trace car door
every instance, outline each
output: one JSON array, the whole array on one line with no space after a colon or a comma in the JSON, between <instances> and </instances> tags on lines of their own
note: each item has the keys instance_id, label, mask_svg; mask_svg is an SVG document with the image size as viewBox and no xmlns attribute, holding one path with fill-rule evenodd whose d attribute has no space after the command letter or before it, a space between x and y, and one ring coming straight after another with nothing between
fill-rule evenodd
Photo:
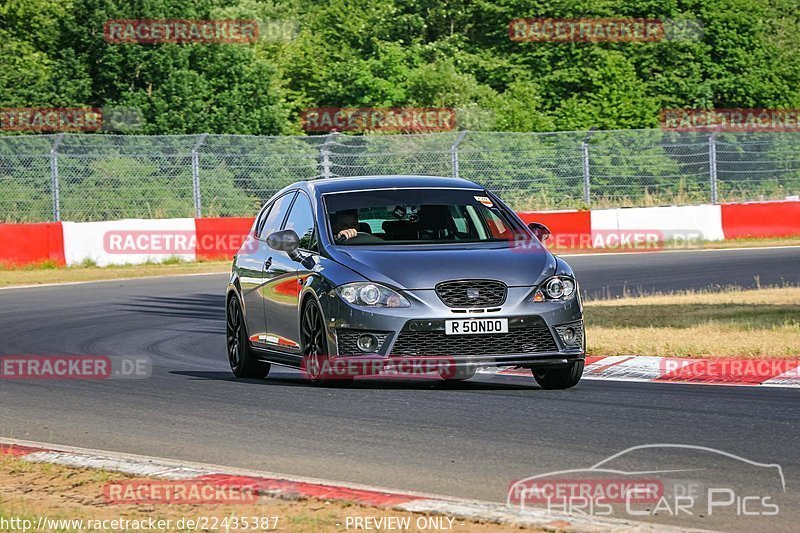
<instances>
[{"instance_id":1,"label":"car door","mask_svg":"<svg viewBox=\"0 0 800 533\"><path fill-rule=\"evenodd\" d=\"M286 329L296 321L296 298L297 282L296 273L298 264L289 257L287 253L270 248L265 244L269 234L281 230L292 205L296 191L291 191L275 201L275 205L267 218L259 237L264 244L266 252L263 264L263 282L261 293L263 304L266 330L263 338L259 340L263 346L272 350L287 351L297 351L298 347L285 336Z\"/></svg>"},{"instance_id":2,"label":"car door","mask_svg":"<svg viewBox=\"0 0 800 533\"><path fill-rule=\"evenodd\" d=\"M293 261L294 275L287 279L274 294L281 300L275 303L275 309L287 310L288 313L281 312L281 318L288 315L291 319L276 321L270 325L269 331L277 337L283 348L294 353L299 353L300 345L300 330L298 316L299 298L303 283L311 272L299 262ZM282 229L290 229L295 231L300 238L299 246L301 254L305 256L317 254L318 249L317 244L315 220L309 197L301 190L296 197Z\"/></svg>"},{"instance_id":3,"label":"car door","mask_svg":"<svg viewBox=\"0 0 800 533\"><path fill-rule=\"evenodd\" d=\"M249 338L254 345L260 345L259 339L263 339L266 333L266 325L262 292L264 265L268 250L265 242L257 238L274 204L270 203L263 208L256 219L251 233L247 238L244 244L238 252L236 261L239 278L246 328Z\"/></svg>"},{"instance_id":4,"label":"car door","mask_svg":"<svg viewBox=\"0 0 800 533\"><path fill-rule=\"evenodd\" d=\"M266 238L269 234L280 229L294 198L295 190L278 198L263 211L256 224L254 237L250 238L245 249L247 254L240 254L240 280L243 296L248 334L253 345L259 347L269 347L268 339L267 312L266 301L271 289L270 285L275 277L275 270L273 266L274 257L276 252L267 245Z\"/></svg>"}]
</instances>

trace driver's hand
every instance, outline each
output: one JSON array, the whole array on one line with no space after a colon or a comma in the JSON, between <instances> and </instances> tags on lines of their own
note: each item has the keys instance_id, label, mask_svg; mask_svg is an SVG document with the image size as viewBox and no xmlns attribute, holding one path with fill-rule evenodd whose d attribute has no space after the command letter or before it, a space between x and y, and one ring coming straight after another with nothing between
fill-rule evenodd
<instances>
[{"instance_id":1,"label":"driver's hand","mask_svg":"<svg viewBox=\"0 0 800 533\"><path fill-rule=\"evenodd\" d=\"M349 239L355 237L358 233L356 229L348 228L350 229L345 229L339 232L336 236L336 240L341 241Z\"/></svg>"}]
</instances>

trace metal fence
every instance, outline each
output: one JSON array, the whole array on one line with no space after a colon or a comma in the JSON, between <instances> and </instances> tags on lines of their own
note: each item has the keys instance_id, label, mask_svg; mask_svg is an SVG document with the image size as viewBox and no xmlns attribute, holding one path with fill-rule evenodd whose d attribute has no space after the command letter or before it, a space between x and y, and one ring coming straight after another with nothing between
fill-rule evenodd
<instances>
[{"instance_id":1,"label":"metal fence","mask_svg":"<svg viewBox=\"0 0 800 533\"><path fill-rule=\"evenodd\" d=\"M690 204L779 199L800 194L800 133L681 133L658 130L616 131L539 133L455 132L418 135L330 135L284 137L213 135L146 136L67 134L0 137L0 221L99 220L141 217L147 218L252 215L261 203L282 187L297 180L360 175L410 174L458 176L484 184L518 209L545 209Z\"/></svg>"}]
</instances>

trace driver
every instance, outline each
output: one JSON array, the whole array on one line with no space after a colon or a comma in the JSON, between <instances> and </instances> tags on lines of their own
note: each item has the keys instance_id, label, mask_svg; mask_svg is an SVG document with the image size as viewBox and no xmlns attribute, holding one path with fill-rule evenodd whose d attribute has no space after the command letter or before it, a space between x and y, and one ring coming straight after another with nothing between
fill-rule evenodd
<instances>
[{"instance_id":1,"label":"driver","mask_svg":"<svg viewBox=\"0 0 800 533\"><path fill-rule=\"evenodd\" d=\"M336 242L343 242L356 236L359 228L358 210L345 210L333 213L332 220L333 231Z\"/></svg>"}]
</instances>

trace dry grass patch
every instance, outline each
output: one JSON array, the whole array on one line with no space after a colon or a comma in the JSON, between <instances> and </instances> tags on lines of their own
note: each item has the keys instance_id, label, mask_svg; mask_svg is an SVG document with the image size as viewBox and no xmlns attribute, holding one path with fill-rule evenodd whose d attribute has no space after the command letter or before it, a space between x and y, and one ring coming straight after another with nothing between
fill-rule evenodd
<instances>
[{"instance_id":1,"label":"dry grass patch","mask_svg":"<svg viewBox=\"0 0 800 533\"><path fill-rule=\"evenodd\" d=\"M690 292L668 295L658 295L605 300L587 301L585 311L589 354L599 356L634 354L659 356L714 357L800 357L800 287L783 287L754 290L730 290L719 292Z\"/></svg>"},{"instance_id":2,"label":"dry grass patch","mask_svg":"<svg viewBox=\"0 0 800 533\"><path fill-rule=\"evenodd\" d=\"M278 517L276 530L305 533L344 531L346 517L409 517L412 525L421 517L427 515L374 508L342 502L332 502L317 500L284 500L265 498L254 504L178 505L173 504L143 505L112 505L105 502L104 486L109 483L118 483L134 479L145 479L119 473L68 467L43 463L32 463L13 457L0 455L0 516L7 520L12 518L29 519L35 526L41 516L57 520L115 520L121 518L131 520L171 520L174 525L181 519L240 517ZM455 519L452 524L454 531L472 532L537 530L470 520ZM52 530L68 532L79 531L74 526ZM417 527L411 527L406 531L418 531ZM167 531L181 531L174 526Z\"/></svg>"}]
</instances>

